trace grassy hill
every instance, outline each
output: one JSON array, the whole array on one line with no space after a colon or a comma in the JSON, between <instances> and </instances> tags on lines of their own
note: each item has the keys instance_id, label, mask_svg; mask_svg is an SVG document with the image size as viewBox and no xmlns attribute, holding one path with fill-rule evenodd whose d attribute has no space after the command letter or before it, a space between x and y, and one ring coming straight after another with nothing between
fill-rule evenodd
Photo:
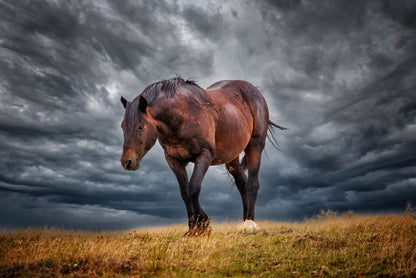
<instances>
[{"instance_id":1,"label":"grassy hill","mask_svg":"<svg viewBox=\"0 0 416 278\"><path fill-rule=\"evenodd\" d=\"M416 214L408 212L401 215L374 215L366 216L350 213L339 216L332 212L328 212L313 219L297 223L259 222L260 230L256 232L241 232L236 229L237 223L214 224L211 235L202 237L183 237L187 227L183 225L126 231L93 233L54 229L29 229L16 232L0 232L0 277L95 277L99 276L116 277L176 276L185 277L221 277L225 276L268 277L324 276L347 277L416 277Z\"/></svg>"}]
</instances>

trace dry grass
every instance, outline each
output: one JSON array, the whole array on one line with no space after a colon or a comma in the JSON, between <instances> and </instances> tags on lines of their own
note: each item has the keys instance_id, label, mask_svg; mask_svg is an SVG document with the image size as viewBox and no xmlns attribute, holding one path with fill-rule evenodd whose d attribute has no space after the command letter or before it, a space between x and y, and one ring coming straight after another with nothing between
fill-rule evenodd
<instances>
[{"instance_id":1,"label":"dry grass","mask_svg":"<svg viewBox=\"0 0 416 278\"><path fill-rule=\"evenodd\" d=\"M208 237L182 237L187 228L181 225L141 230L93 233L51 229L31 229L10 233L4 232L0 234L0 277L92 277L101 276L108 277L127 276L141 277L145 276L216 277L229 276L270 277L321 276L352 277L373 276L382 277L416 277L416 214L411 212L400 215L380 215L364 216L351 213L339 216L331 211L314 219L298 223L258 222L263 229L255 233L244 233L236 230L237 223L226 223L213 226L213 233Z\"/></svg>"}]
</instances>

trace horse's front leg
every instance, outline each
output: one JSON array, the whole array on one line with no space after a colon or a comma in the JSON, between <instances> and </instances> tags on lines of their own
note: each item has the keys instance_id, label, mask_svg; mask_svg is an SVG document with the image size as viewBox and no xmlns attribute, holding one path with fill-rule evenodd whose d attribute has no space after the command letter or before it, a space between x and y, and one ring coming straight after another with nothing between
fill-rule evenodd
<instances>
[{"instance_id":1,"label":"horse's front leg","mask_svg":"<svg viewBox=\"0 0 416 278\"><path fill-rule=\"evenodd\" d=\"M204 149L196 159L195 164L193 171L187 190L190 200L193 211L193 215L189 218L189 233L198 233L206 230L209 226L209 220L207 215L201 207L199 201L199 196L201 188L202 181L212 161L213 157L212 153L208 150Z\"/></svg>"},{"instance_id":2,"label":"horse's front leg","mask_svg":"<svg viewBox=\"0 0 416 278\"><path fill-rule=\"evenodd\" d=\"M175 175L177 179L180 189L181 196L185 204L187 210L188 218L189 219L194 215L194 211L192 203L187 190L188 184L188 178L186 170L187 163L184 163L177 160L171 157L165 153L165 157L168 163L168 164Z\"/></svg>"}]
</instances>

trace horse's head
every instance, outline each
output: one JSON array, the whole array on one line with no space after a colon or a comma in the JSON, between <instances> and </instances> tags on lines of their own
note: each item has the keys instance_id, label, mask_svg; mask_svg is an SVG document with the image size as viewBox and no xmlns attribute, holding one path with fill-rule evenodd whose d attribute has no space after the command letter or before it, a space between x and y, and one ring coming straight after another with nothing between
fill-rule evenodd
<instances>
[{"instance_id":1,"label":"horse's head","mask_svg":"<svg viewBox=\"0 0 416 278\"><path fill-rule=\"evenodd\" d=\"M149 120L146 114L147 102L141 95L139 98L129 102L121 96L121 101L125 109L125 115L121 125L123 131L124 137L123 152L120 161L125 170L138 170L140 166L140 161L148 151L152 148L156 141L157 137L157 133L154 127Z\"/></svg>"}]
</instances>

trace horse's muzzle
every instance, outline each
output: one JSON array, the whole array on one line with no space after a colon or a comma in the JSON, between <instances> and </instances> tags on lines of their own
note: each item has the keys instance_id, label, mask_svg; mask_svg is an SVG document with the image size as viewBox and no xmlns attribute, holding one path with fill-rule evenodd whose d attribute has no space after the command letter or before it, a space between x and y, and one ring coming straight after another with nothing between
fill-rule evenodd
<instances>
[{"instance_id":1,"label":"horse's muzzle","mask_svg":"<svg viewBox=\"0 0 416 278\"><path fill-rule=\"evenodd\" d=\"M132 160L133 159L129 159L125 160L121 160L121 163L124 169L130 171L134 171L139 169L140 167L140 163L138 159Z\"/></svg>"}]
</instances>

